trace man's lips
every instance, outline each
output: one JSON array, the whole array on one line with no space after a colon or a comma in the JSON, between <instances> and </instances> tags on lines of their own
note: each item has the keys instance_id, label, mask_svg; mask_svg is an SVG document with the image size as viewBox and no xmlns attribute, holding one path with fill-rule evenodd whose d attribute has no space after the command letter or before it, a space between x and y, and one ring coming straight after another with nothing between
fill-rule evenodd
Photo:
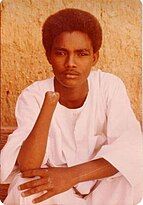
<instances>
[{"instance_id":1,"label":"man's lips","mask_svg":"<svg viewBox=\"0 0 143 205\"><path fill-rule=\"evenodd\" d=\"M67 74L65 75L67 79L74 79L78 77L80 75L71 74Z\"/></svg>"},{"instance_id":2,"label":"man's lips","mask_svg":"<svg viewBox=\"0 0 143 205\"><path fill-rule=\"evenodd\" d=\"M69 79L73 79L77 78L80 74L78 72L74 71L68 71L70 72L67 71L65 72L64 73L65 77Z\"/></svg>"},{"instance_id":3,"label":"man's lips","mask_svg":"<svg viewBox=\"0 0 143 205\"><path fill-rule=\"evenodd\" d=\"M64 74L66 75L70 74L68 75L79 75L79 72L75 71L65 71Z\"/></svg>"}]
</instances>

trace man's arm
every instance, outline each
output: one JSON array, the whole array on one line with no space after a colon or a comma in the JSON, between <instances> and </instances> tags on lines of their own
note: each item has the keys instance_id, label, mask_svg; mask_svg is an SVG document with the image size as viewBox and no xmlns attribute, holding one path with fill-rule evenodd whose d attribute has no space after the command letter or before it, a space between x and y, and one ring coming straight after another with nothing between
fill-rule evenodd
<instances>
[{"instance_id":1,"label":"man's arm","mask_svg":"<svg viewBox=\"0 0 143 205\"><path fill-rule=\"evenodd\" d=\"M91 180L101 179L107 177L111 176L117 173L119 171L108 162L102 158L78 165L71 167L63 168L53 167L34 170L29 170L25 172L23 172L23 177L30 177L39 176L42 178L34 180L33 180L24 184L20 185L19 189L23 190L28 189L22 193L22 196L27 196L46 190L47 192L46 194L42 195L34 200L35 203L38 203L51 197L67 190L71 188L80 182Z\"/></svg>"},{"instance_id":2,"label":"man's arm","mask_svg":"<svg viewBox=\"0 0 143 205\"><path fill-rule=\"evenodd\" d=\"M52 118L53 113L59 98L59 94L57 93L47 92L45 96L44 102L42 108L35 124L31 132L28 137L23 143L18 156L17 160L18 166L19 164L20 171L23 171L31 169L35 169L40 167L43 160L46 148L48 135L50 123Z\"/></svg>"},{"instance_id":3,"label":"man's arm","mask_svg":"<svg viewBox=\"0 0 143 205\"><path fill-rule=\"evenodd\" d=\"M94 160L89 162L77 165L70 168L71 172L73 178L77 178L78 183L81 182L92 180L105 178L108 177L109 177L117 173L119 171L116 168L107 161L105 159L101 158L101 159Z\"/></svg>"}]
</instances>

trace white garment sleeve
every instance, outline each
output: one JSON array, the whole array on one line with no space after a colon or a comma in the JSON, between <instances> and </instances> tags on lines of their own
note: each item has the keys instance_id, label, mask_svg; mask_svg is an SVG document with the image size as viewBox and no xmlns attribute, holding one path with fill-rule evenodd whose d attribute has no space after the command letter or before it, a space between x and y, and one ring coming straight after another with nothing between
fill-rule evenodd
<instances>
[{"instance_id":1,"label":"white garment sleeve","mask_svg":"<svg viewBox=\"0 0 143 205\"><path fill-rule=\"evenodd\" d=\"M126 89L122 81L117 78L115 82L111 86L109 95L107 101L107 134L108 144L103 146L102 147L96 156L96 158L103 158L111 163L114 167L118 169L120 173L126 178L132 187L137 187L141 190L142 189L143 175L143 152L141 127L134 114L131 108L130 102L127 94ZM120 175L118 173L116 176Z\"/></svg>"},{"instance_id":2,"label":"white garment sleeve","mask_svg":"<svg viewBox=\"0 0 143 205\"><path fill-rule=\"evenodd\" d=\"M40 111L40 107L37 100L36 95L35 86L30 86L23 91L19 97L17 101L15 113L18 127L13 133L9 135L7 143L6 143L1 152L1 181L4 182L11 173L16 168L15 163L22 144L25 139L27 138L33 127Z\"/></svg>"}]
</instances>

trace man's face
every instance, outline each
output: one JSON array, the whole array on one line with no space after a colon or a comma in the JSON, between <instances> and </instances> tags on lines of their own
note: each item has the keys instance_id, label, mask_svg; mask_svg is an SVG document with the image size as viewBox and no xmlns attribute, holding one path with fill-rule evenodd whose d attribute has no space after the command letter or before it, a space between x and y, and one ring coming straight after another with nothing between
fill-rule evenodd
<instances>
[{"instance_id":1,"label":"man's face","mask_svg":"<svg viewBox=\"0 0 143 205\"><path fill-rule=\"evenodd\" d=\"M97 53L93 53L93 49L91 41L87 34L77 31L75 31L71 33L69 32L64 32L55 38L51 51L51 53L48 59L53 68L53 71L55 75L55 80L63 86L66 87L78 87L82 85L86 81L89 74L92 66L96 63L98 58L98 54Z\"/></svg>"}]
</instances>

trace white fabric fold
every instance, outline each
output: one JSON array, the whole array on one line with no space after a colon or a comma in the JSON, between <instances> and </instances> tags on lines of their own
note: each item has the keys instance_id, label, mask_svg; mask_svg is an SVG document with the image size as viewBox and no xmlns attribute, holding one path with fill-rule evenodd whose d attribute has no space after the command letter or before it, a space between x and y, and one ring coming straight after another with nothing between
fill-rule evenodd
<instances>
[{"instance_id":1,"label":"white fabric fold","mask_svg":"<svg viewBox=\"0 0 143 205\"><path fill-rule=\"evenodd\" d=\"M117 182L121 181L119 193L125 186L127 190L128 185L123 186L123 185L127 179L134 194L134 201L141 196L142 184L142 174L143 168L142 161L142 135L139 123L136 119L131 107L123 82L116 76L98 70L91 73L88 79L89 85L89 92L81 113L78 117L75 123L74 131L71 131L70 120L69 122L67 111L62 109L58 103L52 119L49 133L47 146L45 156L43 160L42 166L48 162L54 166L71 166L93 160L99 158L104 158L119 170L119 173L106 179L101 179L101 183L96 187L97 193L101 186L102 187L102 191L109 195L110 190L105 180L116 180L118 178ZM54 90L53 78L34 83L23 91L18 100L16 108L16 115L18 126L17 130L10 135L8 141L2 150L1 155L1 176L3 183L12 173L15 168L15 163L21 146L23 142L28 136L34 125L40 111L46 91ZM96 181L90 181L88 182L84 182L77 185L78 190L85 194L87 194ZM122 180L124 176L126 180ZM106 186L102 186L104 182Z\"/></svg>"}]
</instances>

